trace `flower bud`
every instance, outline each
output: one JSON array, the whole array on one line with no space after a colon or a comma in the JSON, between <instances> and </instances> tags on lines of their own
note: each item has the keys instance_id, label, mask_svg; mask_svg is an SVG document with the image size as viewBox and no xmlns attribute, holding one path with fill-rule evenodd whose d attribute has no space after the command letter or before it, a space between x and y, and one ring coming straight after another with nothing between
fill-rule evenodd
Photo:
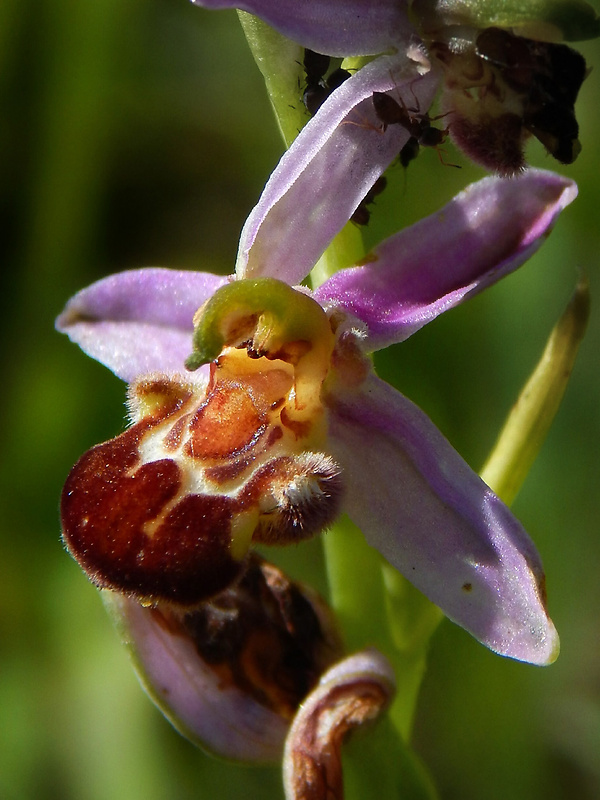
<instances>
[{"instance_id":1,"label":"flower bud","mask_svg":"<svg viewBox=\"0 0 600 800\"><path fill-rule=\"evenodd\" d=\"M304 701L295 718L286 740L284 759L284 783L286 800L343 800L343 781L341 757L341 747L344 739L351 731L374 721L389 707L395 692L395 678L389 662L376 650L368 650L355 654L334 665L321 679L318 685Z\"/></svg>"},{"instance_id":2,"label":"flower bud","mask_svg":"<svg viewBox=\"0 0 600 800\"><path fill-rule=\"evenodd\" d=\"M563 44L548 43L521 37L499 27L490 27L483 30L471 29L449 30L431 45L431 52L443 67L445 84L442 97L442 108L449 121L448 128L451 138L474 162L508 177L525 169L524 144L531 135L535 136L553 157L563 164L571 164L582 150L578 138L579 130L574 107L580 87L587 74L586 62L579 53Z\"/></svg>"}]
</instances>

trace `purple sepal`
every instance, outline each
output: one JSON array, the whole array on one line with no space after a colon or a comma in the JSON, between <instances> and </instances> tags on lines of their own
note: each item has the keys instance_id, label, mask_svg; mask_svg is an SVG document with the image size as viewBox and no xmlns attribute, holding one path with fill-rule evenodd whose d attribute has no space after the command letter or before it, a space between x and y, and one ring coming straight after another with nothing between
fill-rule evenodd
<instances>
[{"instance_id":1,"label":"purple sepal","mask_svg":"<svg viewBox=\"0 0 600 800\"><path fill-rule=\"evenodd\" d=\"M372 374L358 392L338 393L330 408L330 439L333 455L343 467L346 486L346 511L363 532L368 542L451 618L496 653L536 664L551 663L558 654L558 636L545 608L544 573L536 549L518 521L485 483L476 475L422 411L387 384Z\"/></svg>"},{"instance_id":2,"label":"purple sepal","mask_svg":"<svg viewBox=\"0 0 600 800\"><path fill-rule=\"evenodd\" d=\"M196 5L211 9L238 8L260 17L281 33L305 47L334 56L371 55L388 51L408 39L413 29L409 24L404 0L340 0L312 0L308 2L300 0L191 0Z\"/></svg>"},{"instance_id":3,"label":"purple sepal","mask_svg":"<svg viewBox=\"0 0 600 800\"><path fill-rule=\"evenodd\" d=\"M155 608L142 606L134 600L112 592L103 592L103 598L125 644L129 647L140 682L150 697L178 731L202 748L220 757L255 763L271 763L280 760L289 723L277 713L260 704L236 687L225 685L216 672L200 658L192 640L178 632L172 631Z\"/></svg>"},{"instance_id":4,"label":"purple sepal","mask_svg":"<svg viewBox=\"0 0 600 800\"><path fill-rule=\"evenodd\" d=\"M57 329L66 334L89 355L108 367L119 377L128 382L143 374L157 372L163 373L182 372L184 361L191 351L192 320L195 312L229 278L208 273L171 270L163 268L146 268L119 273L98 281L72 297L56 322Z\"/></svg>"},{"instance_id":5,"label":"purple sepal","mask_svg":"<svg viewBox=\"0 0 600 800\"><path fill-rule=\"evenodd\" d=\"M238 278L275 277L293 285L302 282L331 241L347 222L374 182L397 155L408 138L408 132L402 125L390 125L384 133L373 109L372 97L373 91L386 92L405 87L407 103L416 103L424 112L429 108L438 84L438 76L429 70L429 65L418 48L414 47L410 50L416 61L403 55L378 58L360 70L337 89L309 122L280 161L243 228L235 271Z\"/></svg>"}]
</instances>

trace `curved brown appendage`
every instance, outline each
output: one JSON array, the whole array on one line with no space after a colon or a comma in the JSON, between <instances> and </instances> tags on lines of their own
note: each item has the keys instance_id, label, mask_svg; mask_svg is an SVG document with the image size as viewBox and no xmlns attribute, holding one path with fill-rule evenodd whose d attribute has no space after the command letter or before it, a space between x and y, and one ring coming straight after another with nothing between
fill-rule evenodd
<instances>
[{"instance_id":1,"label":"curved brown appendage","mask_svg":"<svg viewBox=\"0 0 600 800\"><path fill-rule=\"evenodd\" d=\"M350 731L373 721L385 711L391 702L395 689L394 676L388 661L376 650L368 650L353 655L338 663L323 675L319 684L304 701L295 718L286 740L284 756L284 783L286 800L344 800L341 752L342 741Z\"/></svg>"},{"instance_id":2,"label":"curved brown appendage","mask_svg":"<svg viewBox=\"0 0 600 800\"><path fill-rule=\"evenodd\" d=\"M292 544L310 538L330 526L339 514L343 490L343 484L340 467L330 456L322 453L304 452L298 455L273 458L255 472L244 489L240 499L242 504L259 506L261 512L258 524L253 536L253 542L274 545Z\"/></svg>"},{"instance_id":3,"label":"curved brown appendage","mask_svg":"<svg viewBox=\"0 0 600 800\"><path fill-rule=\"evenodd\" d=\"M66 546L96 585L133 595L143 601L166 600L187 605L206 599L229 584L240 571L241 564L230 556L232 502L227 496L188 495L176 503L176 498L182 487L180 469L172 459L162 459L139 466L138 444L150 424L144 420L109 442L96 446L86 453L73 468L63 490L61 505L63 536Z\"/></svg>"}]
</instances>

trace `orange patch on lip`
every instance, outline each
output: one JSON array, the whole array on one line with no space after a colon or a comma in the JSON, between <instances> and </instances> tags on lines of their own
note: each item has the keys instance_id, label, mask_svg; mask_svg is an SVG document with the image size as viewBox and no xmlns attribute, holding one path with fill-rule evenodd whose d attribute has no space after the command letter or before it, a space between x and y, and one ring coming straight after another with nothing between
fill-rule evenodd
<instances>
[{"instance_id":1,"label":"orange patch on lip","mask_svg":"<svg viewBox=\"0 0 600 800\"><path fill-rule=\"evenodd\" d=\"M189 426L191 437L185 448L188 456L199 459L222 459L236 455L255 444L266 430L266 414L260 409L246 388L226 381L217 385L206 401L195 414Z\"/></svg>"}]
</instances>

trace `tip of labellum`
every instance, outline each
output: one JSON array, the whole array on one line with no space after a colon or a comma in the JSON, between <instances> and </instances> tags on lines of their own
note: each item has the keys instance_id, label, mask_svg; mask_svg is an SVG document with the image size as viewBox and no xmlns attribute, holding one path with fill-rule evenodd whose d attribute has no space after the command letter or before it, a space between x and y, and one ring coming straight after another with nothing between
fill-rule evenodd
<instances>
[{"instance_id":1,"label":"tip of labellum","mask_svg":"<svg viewBox=\"0 0 600 800\"><path fill-rule=\"evenodd\" d=\"M189 410L192 394L186 386L164 379L142 384L139 390L145 398L143 404L148 415L117 437L93 448L83 455L69 473L61 498L61 516L63 539L69 551L99 588L110 588L136 597L141 601L166 600L189 606L224 589L239 573L243 563L231 554L232 529L236 521L234 501L226 495L186 492L182 469L173 458L162 457L142 463L141 448L145 437L167 420Z\"/></svg>"}]
</instances>

